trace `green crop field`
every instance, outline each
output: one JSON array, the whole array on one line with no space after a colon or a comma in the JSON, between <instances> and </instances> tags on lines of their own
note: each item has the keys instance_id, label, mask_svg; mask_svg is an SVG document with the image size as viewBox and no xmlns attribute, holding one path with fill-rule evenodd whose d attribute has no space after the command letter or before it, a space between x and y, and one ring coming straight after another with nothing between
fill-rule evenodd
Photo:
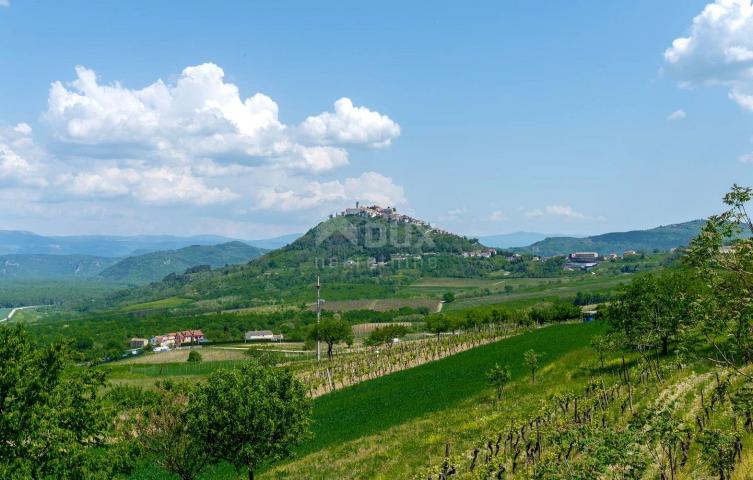
<instances>
[{"instance_id":1,"label":"green crop field","mask_svg":"<svg viewBox=\"0 0 753 480\"><path fill-rule=\"evenodd\" d=\"M171 297L155 301L135 304L133 304L126 306L121 309L124 312L129 312L141 310L163 309L168 308L172 308L187 304L192 302L192 300L178 297Z\"/></svg>"},{"instance_id":2,"label":"green crop field","mask_svg":"<svg viewBox=\"0 0 753 480\"><path fill-rule=\"evenodd\" d=\"M332 444L372 434L408 420L438 410L449 407L487 388L485 372L497 362L510 364L514 378L525 374L521 360L523 352L532 348L540 352L546 352L544 359L548 364L570 350L587 345L592 335L605 329L601 324L567 324L548 327L480 347L437 361L359 384L316 399L313 420L313 438L299 449L300 454L312 452Z\"/></svg>"}]
</instances>

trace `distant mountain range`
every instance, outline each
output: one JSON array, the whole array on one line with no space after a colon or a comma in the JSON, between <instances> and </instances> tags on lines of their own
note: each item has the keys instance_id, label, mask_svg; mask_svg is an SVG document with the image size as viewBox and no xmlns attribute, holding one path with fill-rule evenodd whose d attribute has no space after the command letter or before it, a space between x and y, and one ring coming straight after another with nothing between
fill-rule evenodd
<instances>
[{"instance_id":1,"label":"distant mountain range","mask_svg":"<svg viewBox=\"0 0 753 480\"><path fill-rule=\"evenodd\" d=\"M619 254L627 250L631 250L651 252L655 250L666 251L674 248L688 245L692 238L696 237L705 223L705 220L695 220L687 222L657 227L651 229L609 233L581 238L573 237L551 237L534 243L528 246L514 249L518 251L532 253L544 256L564 255L577 251L595 251L601 254L617 253Z\"/></svg>"},{"instance_id":2,"label":"distant mountain range","mask_svg":"<svg viewBox=\"0 0 753 480\"><path fill-rule=\"evenodd\" d=\"M183 237L164 235L115 236L97 235L69 236L45 236L23 231L0 231L0 255L16 254L55 255L83 255L118 258L164 250L172 250L194 245L214 245L239 240L222 236L210 235ZM248 241L242 240L245 244L260 248L269 249L279 248L294 241L299 235L293 234L274 238Z\"/></svg>"},{"instance_id":3,"label":"distant mountain range","mask_svg":"<svg viewBox=\"0 0 753 480\"><path fill-rule=\"evenodd\" d=\"M548 238L555 237L560 237L565 236L560 234L550 234L534 232L527 232L522 231L505 234L479 236L478 238L481 243L486 246L505 249L507 248L524 247ZM572 237L579 238L586 237L584 235L576 235Z\"/></svg>"},{"instance_id":4,"label":"distant mountain range","mask_svg":"<svg viewBox=\"0 0 753 480\"><path fill-rule=\"evenodd\" d=\"M13 254L0 256L0 280L48 279L79 279L102 280L131 284L142 284L160 280L170 273L182 273L190 268L208 264L212 268L235 264L245 263L262 255L267 250L247 245L241 242L234 241L215 245L195 245L173 250L164 250L120 259L116 258L74 254L64 255L34 254Z\"/></svg>"},{"instance_id":5,"label":"distant mountain range","mask_svg":"<svg viewBox=\"0 0 753 480\"><path fill-rule=\"evenodd\" d=\"M229 265L245 263L262 255L266 250L251 246L238 241L234 241L213 246L195 245L175 250L160 251L126 258L105 269L99 273L99 277L106 280L139 284L147 283L160 280L172 273L182 273L190 268L202 265L207 265L213 268Z\"/></svg>"}]
</instances>

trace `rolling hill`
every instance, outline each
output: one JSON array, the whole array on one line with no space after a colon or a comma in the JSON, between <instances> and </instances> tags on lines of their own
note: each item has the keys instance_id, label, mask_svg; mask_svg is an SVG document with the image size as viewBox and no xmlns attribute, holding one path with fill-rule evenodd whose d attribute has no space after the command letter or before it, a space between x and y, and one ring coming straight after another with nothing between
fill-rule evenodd
<instances>
[{"instance_id":1,"label":"rolling hill","mask_svg":"<svg viewBox=\"0 0 753 480\"><path fill-rule=\"evenodd\" d=\"M175 250L158 251L142 255L125 258L98 273L100 278L111 281L139 284L157 281L172 273L182 273L188 269L202 265L207 265L213 268L229 265L245 263L262 255L266 251L238 241L234 241L211 246L201 245L194 245Z\"/></svg>"},{"instance_id":2,"label":"rolling hill","mask_svg":"<svg viewBox=\"0 0 753 480\"><path fill-rule=\"evenodd\" d=\"M0 255L15 254L78 255L119 258L164 250L174 250L193 245L214 245L238 240L237 239L214 235L204 235L184 237L168 235L147 235L125 236L97 235L63 236L45 236L23 231L0 230ZM249 245L265 249L279 248L295 240L299 235L294 234L284 236L243 242Z\"/></svg>"},{"instance_id":3,"label":"rolling hill","mask_svg":"<svg viewBox=\"0 0 753 480\"><path fill-rule=\"evenodd\" d=\"M5 280L40 279L85 279L94 277L102 271L116 263L118 259L85 255L55 255L33 254L14 254L0 256L0 279Z\"/></svg>"},{"instance_id":4,"label":"rolling hill","mask_svg":"<svg viewBox=\"0 0 753 480\"><path fill-rule=\"evenodd\" d=\"M602 254L617 253L619 254L627 250L651 252L655 250L666 251L688 245L691 239L698 235L706 220L694 220L687 222L657 227L651 229L609 233L581 238L571 237L552 237L534 243L526 247L516 249L517 251L546 256L564 255L577 251L595 251Z\"/></svg>"},{"instance_id":5,"label":"rolling hill","mask_svg":"<svg viewBox=\"0 0 753 480\"><path fill-rule=\"evenodd\" d=\"M301 302L311 298L311 286L318 276L328 284L329 300L360 298L380 298L391 295L398 286L412 282L430 269L445 271L481 261L460 257L461 252L480 251L486 248L477 241L417 224L354 216L338 216L322 222L285 247L271 251L245 265L235 265L214 270L171 275L147 286L123 291L111 297L107 306L144 303L170 297L191 298L218 309L236 308L269 302ZM399 265L394 262L385 263L397 254L417 259L422 255L433 260Z\"/></svg>"},{"instance_id":6,"label":"rolling hill","mask_svg":"<svg viewBox=\"0 0 753 480\"><path fill-rule=\"evenodd\" d=\"M551 237L560 237L565 235L521 231L505 234L478 236L480 242L487 246L505 249L519 247L524 247ZM581 238L586 235L580 235L576 238Z\"/></svg>"}]
</instances>

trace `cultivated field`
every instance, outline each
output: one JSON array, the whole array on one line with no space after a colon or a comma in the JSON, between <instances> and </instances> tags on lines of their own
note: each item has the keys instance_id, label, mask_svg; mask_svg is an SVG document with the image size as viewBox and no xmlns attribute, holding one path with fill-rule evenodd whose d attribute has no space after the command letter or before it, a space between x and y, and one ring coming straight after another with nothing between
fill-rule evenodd
<instances>
[{"instance_id":1,"label":"cultivated field","mask_svg":"<svg viewBox=\"0 0 753 480\"><path fill-rule=\"evenodd\" d=\"M387 299L355 300L333 301L322 303L322 310L335 311L365 310L384 311L397 310L404 307L417 308L427 308L432 312L439 311L441 303L438 299L414 298L391 298ZM311 308L315 308L314 304Z\"/></svg>"}]
</instances>

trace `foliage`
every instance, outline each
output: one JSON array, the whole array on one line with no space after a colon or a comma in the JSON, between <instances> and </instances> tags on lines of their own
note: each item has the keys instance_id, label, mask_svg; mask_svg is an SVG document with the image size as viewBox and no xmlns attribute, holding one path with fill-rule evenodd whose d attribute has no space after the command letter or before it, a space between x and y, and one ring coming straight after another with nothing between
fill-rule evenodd
<instances>
[{"instance_id":1,"label":"foliage","mask_svg":"<svg viewBox=\"0 0 753 480\"><path fill-rule=\"evenodd\" d=\"M512 378L512 374L509 365L501 366L495 363L494 367L487 372L487 377L489 382L495 389L497 401L501 399L503 390L505 386Z\"/></svg>"},{"instance_id":2,"label":"foliage","mask_svg":"<svg viewBox=\"0 0 753 480\"><path fill-rule=\"evenodd\" d=\"M255 470L266 462L282 459L290 455L293 449L307 434L311 404L305 393L305 387L287 370L280 370L263 366L250 359L242 368L231 370L220 370L213 373L205 384L201 384L189 393L189 400L185 417L190 429L202 443L209 455L218 460L224 460L236 466L247 470L251 480Z\"/></svg>"},{"instance_id":3,"label":"foliage","mask_svg":"<svg viewBox=\"0 0 753 480\"><path fill-rule=\"evenodd\" d=\"M187 361L190 362L200 362L202 361L202 357L201 353L196 350L191 350L188 355Z\"/></svg>"},{"instance_id":4,"label":"foliage","mask_svg":"<svg viewBox=\"0 0 753 480\"><path fill-rule=\"evenodd\" d=\"M393 339L403 337L409 330L403 325L396 324L394 325L390 325L373 330L364 341L364 345L370 346L391 343Z\"/></svg>"},{"instance_id":5,"label":"foliage","mask_svg":"<svg viewBox=\"0 0 753 480\"><path fill-rule=\"evenodd\" d=\"M320 325L313 324L309 333L308 339L314 341L321 341L327 343L327 353L330 360L333 355L333 349L336 344L341 343L345 343L351 345L353 341L353 335L351 326L345 321L338 317L336 318L329 318L321 320Z\"/></svg>"},{"instance_id":6,"label":"foliage","mask_svg":"<svg viewBox=\"0 0 753 480\"><path fill-rule=\"evenodd\" d=\"M531 383L535 383L536 379L535 374L539 367L539 359L542 355L536 353L534 349L529 349L523 353L524 363L526 367L527 367L531 374Z\"/></svg>"},{"instance_id":7,"label":"foliage","mask_svg":"<svg viewBox=\"0 0 753 480\"><path fill-rule=\"evenodd\" d=\"M113 463L98 453L105 443L111 425L109 413L99 397L99 391L105 381L105 372L89 368L75 367L70 353L64 345L57 343L40 348L36 347L23 326L0 327L0 440L0 476L4 478L53 478L57 477L110 478Z\"/></svg>"}]
</instances>

